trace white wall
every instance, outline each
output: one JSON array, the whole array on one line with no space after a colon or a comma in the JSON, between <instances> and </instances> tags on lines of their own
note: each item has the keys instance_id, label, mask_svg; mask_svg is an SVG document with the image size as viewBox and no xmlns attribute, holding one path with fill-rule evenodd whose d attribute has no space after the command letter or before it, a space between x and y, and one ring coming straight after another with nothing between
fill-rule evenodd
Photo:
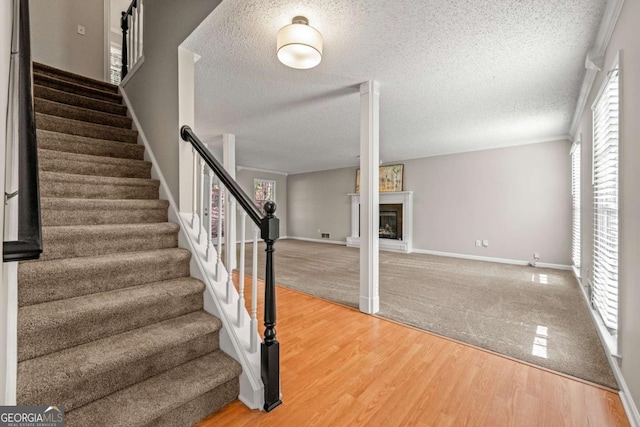
<instances>
[{"instance_id":1,"label":"white wall","mask_svg":"<svg viewBox=\"0 0 640 427\"><path fill-rule=\"evenodd\" d=\"M103 0L30 0L32 51L32 60L92 78L103 80L104 76L104 7ZM86 31L84 36L77 33L77 25L83 25Z\"/></svg>"},{"instance_id":2,"label":"white wall","mask_svg":"<svg viewBox=\"0 0 640 427\"><path fill-rule=\"evenodd\" d=\"M178 144L186 144L179 136L178 61L178 47L185 39L213 10L222 0L190 0L187 7L185 2L170 0L154 0L144 2L144 63L125 85L125 89L134 110L148 139L157 160L158 166L163 172L174 200L179 200L179 165Z\"/></svg>"},{"instance_id":3,"label":"white wall","mask_svg":"<svg viewBox=\"0 0 640 427\"><path fill-rule=\"evenodd\" d=\"M602 84L605 73L610 67L618 51L622 50L620 83L622 88L620 143L620 187L619 196L620 208L619 251L619 351L622 356L620 368L636 407L640 406L640 283L640 188L640 119L640 40L638 30L640 23L640 1L626 0L624 4L619 18L606 52L605 70L597 75L578 129L578 134L582 134L582 147L581 208L582 253L581 272L584 279L592 269L593 259L593 195L591 182L592 160L592 127L591 106Z\"/></svg>"},{"instance_id":4,"label":"white wall","mask_svg":"<svg viewBox=\"0 0 640 427\"><path fill-rule=\"evenodd\" d=\"M321 233L330 233L330 240L341 241L346 241L346 237L350 235L350 222L351 202L347 194L355 191L356 173L356 167L291 175L287 177L288 200L287 213L288 219L287 236L294 237L321 239Z\"/></svg>"},{"instance_id":5,"label":"white wall","mask_svg":"<svg viewBox=\"0 0 640 427\"><path fill-rule=\"evenodd\" d=\"M414 249L530 261L534 252L540 253L541 262L568 265L570 261L570 225L571 218L569 141L556 141L543 143L394 162L404 164L404 189L414 191ZM349 233L350 207L346 193L354 191L355 168L288 176L289 202L289 236L319 238L318 230L332 233L331 240L344 240ZM489 248L475 247L476 239L489 240Z\"/></svg>"}]
</instances>

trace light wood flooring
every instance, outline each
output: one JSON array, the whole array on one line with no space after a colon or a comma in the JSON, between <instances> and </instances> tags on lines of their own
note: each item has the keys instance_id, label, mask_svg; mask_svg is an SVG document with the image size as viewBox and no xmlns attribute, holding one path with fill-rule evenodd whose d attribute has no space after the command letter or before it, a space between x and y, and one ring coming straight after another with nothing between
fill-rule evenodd
<instances>
[{"instance_id":1,"label":"light wood flooring","mask_svg":"<svg viewBox=\"0 0 640 427\"><path fill-rule=\"evenodd\" d=\"M550 426L629 426L619 395L611 391L579 381L377 317L363 314L356 310L279 286L277 292L278 309L277 336L281 346L281 384L283 404L270 413L250 410L237 401L200 423L196 427L243 426Z\"/></svg>"}]
</instances>

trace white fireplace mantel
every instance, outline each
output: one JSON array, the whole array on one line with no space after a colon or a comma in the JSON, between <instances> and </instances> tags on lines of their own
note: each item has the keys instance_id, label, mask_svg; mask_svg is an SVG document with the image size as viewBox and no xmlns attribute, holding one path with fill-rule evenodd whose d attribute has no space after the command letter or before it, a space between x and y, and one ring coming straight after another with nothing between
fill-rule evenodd
<instances>
[{"instance_id":1,"label":"white fireplace mantel","mask_svg":"<svg viewBox=\"0 0 640 427\"><path fill-rule=\"evenodd\" d=\"M379 248L383 250L387 250L408 253L412 253L413 221L413 191L403 191L401 192L383 192L379 193L379 204L403 204L403 210L402 227L403 229L402 240L387 239L383 238L379 239ZM359 211L360 197L360 193L347 193L351 198L351 236L347 237L347 246L352 247L359 247L360 243L359 231L360 229L360 222Z\"/></svg>"}]
</instances>

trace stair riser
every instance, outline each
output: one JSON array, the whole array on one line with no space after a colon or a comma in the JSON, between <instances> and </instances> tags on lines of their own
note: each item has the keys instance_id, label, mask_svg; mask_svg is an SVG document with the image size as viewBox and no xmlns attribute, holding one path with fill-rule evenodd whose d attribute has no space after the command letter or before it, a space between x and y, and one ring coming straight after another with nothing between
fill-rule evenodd
<instances>
[{"instance_id":1,"label":"stair riser","mask_svg":"<svg viewBox=\"0 0 640 427\"><path fill-rule=\"evenodd\" d=\"M67 182L47 182L47 180L40 180L41 197L87 198L94 199L157 199L159 196L159 186L138 186L86 184L82 184Z\"/></svg>"},{"instance_id":2,"label":"stair riser","mask_svg":"<svg viewBox=\"0 0 640 427\"><path fill-rule=\"evenodd\" d=\"M168 221L168 216L167 209L144 209L112 210L108 211L100 210L86 210L42 209L41 213L43 226L91 225L120 224L162 223Z\"/></svg>"},{"instance_id":3,"label":"stair riser","mask_svg":"<svg viewBox=\"0 0 640 427\"><path fill-rule=\"evenodd\" d=\"M63 265L47 262L20 263L18 267L18 300L20 306L25 306L120 289L189 276L190 272L189 264L191 255L187 252L182 250L177 252L166 253L162 252L142 258L122 256L115 260L100 260L96 262L87 262L86 268L81 259L65 260ZM65 283L65 286L51 286L52 283Z\"/></svg>"},{"instance_id":4,"label":"stair riser","mask_svg":"<svg viewBox=\"0 0 640 427\"><path fill-rule=\"evenodd\" d=\"M127 116L127 107L123 105L120 105L105 101L96 100L89 97L82 96L69 93L44 86L38 85L34 85L34 97L45 99L56 102L79 107L108 113L123 116Z\"/></svg>"},{"instance_id":5,"label":"stair riser","mask_svg":"<svg viewBox=\"0 0 640 427\"><path fill-rule=\"evenodd\" d=\"M65 160L40 156L39 161L40 171L46 171L85 175L131 178L142 178L151 179L151 165L147 163L139 164L122 165L83 161Z\"/></svg>"},{"instance_id":6,"label":"stair riser","mask_svg":"<svg viewBox=\"0 0 640 427\"><path fill-rule=\"evenodd\" d=\"M112 84L109 84L105 82L99 81L86 77L78 75L41 64L37 63L33 63L33 71L39 74L53 77L60 80L64 80L73 83L113 93L118 93L118 87Z\"/></svg>"},{"instance_id":7,"label":"stair riser","mask_svg":"<svg viewBox=\"0 0 640 427\"><path fill-rule=\"evenodd\" d=\"M65 104L53 102L45 99L35 98L34 103L36 112L76 120L92 123L128 129L131 129L132 119L122 116L114 115L87 109L71 106Z\"/></svg>"},{"instance_id":8,"label":"stair riser","mask_svg":"<svg viewBox=\"0 0 640 427\"><path fill-rule=\"evenodd\" d=\"M94 375L88 374L75 383L65 383L63 387L45 391L37 390L18 390L17 401L19 405L38 405L44 402L55 402L63 404L66 412L125 388L141 381L207 354L219 348L219 339L218 332L202 335L196 339L182 344L178 347L172 347L146 358L121 366L117 366L113 370ZM21 379L19 375L18 380L19 385Z\"/></svg>"},{"instance_id":9,"label":"stair riser","mask_svg":"<svg viewBox=\"0 0 640 427\"><path fill-rule=\"evenodd\" d=\"M34 84L49 87L58 90L70 93L117 104L122 104L122 97L117 94L106 92L66 81L39 74L34 74Z\"/></svg>"},{"instance_id":10,"label":"stair riser","mask_svg":"<svg viewBox=\"0 0 640 427\"><path fill-rule=\"evenodd\" d=\"M163 249L177 247L178 243L177 231L169 233L151 233L131 235L120 233L115 234L87 233L83 235L64 235L58 234L52 237L51 228L43 228L43 252L40 261L67 258L93 256L158 249Z\"/></svg>"},{"instance_id":11,"label":"stair riser","mask_svg":"<svg viewBox=\"0 0 640 427\"><path fill-rule=\"evenodd\" d=\"M71 120L53 116L36 113L36 123L37 129L45 130L72 135L81 136L91 138L115 141L136 144L137 142L138 132L133 130L112 127Z\"/></svg>"},{"instance_id":12,"label":"stair riser","mask_svg":"<svg viewBox=\"0 0 640 427\"><path fill-rule=\"evenodd\" d=\"M94 140L62 134L46 135L46 132L38 132L38 148L70 153L119 158L142 160L144 159L144 146L110 141Z\"/></svg>"},{"instance_id":13,"label":"stair riser","mask_svg":"<svg viewBox=\"0 0 640 427\"><path fill-rule=\"evenodd\" d=\"M190 427L212 414L218 411L236 399L239 394L239 381L235 379L223 384L193 400L177 408L164 416L159 418L148 424L146 427Z\"/></svg>"},{"instance_id":14,"label":"stair riser","mask_svg":"<svg viewBox=\"0 0 640 427\"><path fill-rule=\"evenodd\" d=\"M203 309L203 303L202 292L183 295L160 295L152 299L137 299L126 305L100 308L79 314L73 319L65 318L66 322L53 322L45 327L34 328L28 324L28 320L20 309L18 316L18 360L22 361L90 342L102 338L138 328ZM70 306L74 302L69 300Z\"/></svg>"}]
</instances>

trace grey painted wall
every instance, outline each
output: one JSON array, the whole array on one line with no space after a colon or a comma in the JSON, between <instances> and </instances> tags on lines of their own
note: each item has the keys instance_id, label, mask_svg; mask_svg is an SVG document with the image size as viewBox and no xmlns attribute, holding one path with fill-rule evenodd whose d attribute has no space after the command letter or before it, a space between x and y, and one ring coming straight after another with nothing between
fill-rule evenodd
<instances>
[{"instance_id":1,"label":"grey painted wall","mask_svg":"<svg viewBox=\"0 0 640 427\"><path fill-rule=\"evenodd\" d=\"M287 204L288 200L287 183L287 176L282 174L277 174L261 172L246 169L242 169L236 172L236 180L243 190L253 199L254 197L253 191L254 179L272 180L276 181L276 200L277 208L276 215L280 220L280 237L285 237L287 234ZM249 226L251 221L247 219L246 239L252 239L251 229ZM240 221L238 221L238 231L236 237L240 240Z\"/></svg>"},{"instance_id":2,"label":"grey painted wall","mask_svg":"<svg viewBox=\"0 0 640 427\"><path fill-rule=\"evenodd\" d=\"M104 9L103 0L30 0L32 51L32 60L96 79L103 80L104 76ZM84 36L77 33L77 25L83 25L87 31Z\"/></svg>"},{"instance_id":3,"label":"grey painted wall","mask_svg":"<svg viewBox=\"0 0 640 427\"><path fill-rule=\"evenodd\" d=\"M183 143L179 136L178 103L178 47L185 39L213 10L221 0L190 0L185 8L185 3L172 0L152 0L144 3L144 63L125 85L125 90L157 160L158 164L164 175L174 200L179 200L179 167L178 144Z\"/></svg>"},{"instance_id":4,"label":"grey painted wall","mask_svg":"<svg viewBox=\"0 0 640 427\"><path fill-rule=\"evenodd\" d=\"M620 167L621 168L619 198L620 207L619 218L619 350L622 356L620 363L622 373L636 407L640 407L640 310L638 306L640 299L640 262L638 262L640 253L640 148L638 141L640 130L640 46L638 40L638 28L640 13L640 1L625 1L606 53L605 71L598 73L577 133L582 135L582 175L581 179L582 251L581 274L583 278L589 277L593 264L593 195L591 182L592 160L592 125L591 106L603 82L605 73L610 67L618 51L622 50L620 83L623 91L621 100Z\"/></svg>"},{"instance_id":5,"label":"grey painted wall","mask_svg":"<svg viewBox=\"0 0 640 427\"><path fill-rule=\"evenodd\" d=\"M568 265L570 261L570 222L571 218L569 141L556 141L544 143L403 161L405 168L405 190L414 190L414 248L444 252L521 260L530 260L534 252L540 253L542 262ZM350 210L349 199L345 194L354 191L355 167L329 171L292 175L288 176L289 204L289 236L312 238L319 238L317 228L332 232L332 240L344 240L349 233ZM489 239L489 248L475 248L475 239Z\"/></svg>"},{"instance_id":6,"label":"grey painted wall","mask_svg":"<svg viewBox=\"0 0 640 427\"><path fill-rule=\"evenodd\" d=\"M288 202L288 236L318 239L322 238L320 233L331 233L331 240L345 241L350 232L350 199L346 194L355 191L356 168L344 168L332 170L291 175L287 176Z\"/></svg>"}]
</instances>

